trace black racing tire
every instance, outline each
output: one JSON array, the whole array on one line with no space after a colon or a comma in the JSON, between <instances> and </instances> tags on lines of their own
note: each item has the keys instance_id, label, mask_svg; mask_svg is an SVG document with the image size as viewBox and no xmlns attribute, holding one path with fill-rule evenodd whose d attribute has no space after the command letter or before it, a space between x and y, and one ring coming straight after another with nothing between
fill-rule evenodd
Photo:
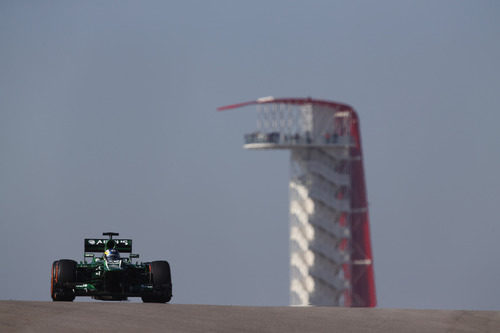
<instances>
[{"instance_id":1,"label":"black racing tire","mask_svg":"<svg viewBox=\"0 0 500 333\"><path fill-rule=\"evenodd\" d=\"M72 302L75 298L75 294L74 289L67 284L72 284L76 282L76 269L77 265L76 261L65 259L60 259L62 260L55 261L52 266L51 285L51 296L53 301L63 301Z\"/></svg>"},{"instance_id":2,"label":"black racing tire","mask_svg":"<svg viewBox=\"0 0 500 333\"><path fill-rule=\"evenodd\" d=\"M153 261L149 266L150 277L150 282L153 286L153 292L150 294L142 297L143 302L148 303L165 303L170 301L172 297L172 291L171 272L169 263L166 261Z\"/></svg>"},{"instance_id":3,"label":"black racing tire","mask_svg":"<svg viewBox=\"0 0 500 333\"><path fill-rule=\"evenodd\" d=\"M59 263L58 261L54 261L52 265L51 276L51 286L50 291L51 297L54 301L55 297L55 288L57 272L58 263Z\"/></svg>"}]
</instances>

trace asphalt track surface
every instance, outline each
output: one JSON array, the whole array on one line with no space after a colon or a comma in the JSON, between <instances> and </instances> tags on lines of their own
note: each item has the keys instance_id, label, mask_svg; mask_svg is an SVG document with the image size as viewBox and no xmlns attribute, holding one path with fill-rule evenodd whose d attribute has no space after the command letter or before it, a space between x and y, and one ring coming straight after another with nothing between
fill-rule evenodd
<instances>
[{"instance_id":1,"label":"asphalt track surface","mask_svg":"<svg viewBox=\"0 0 500 333\"><path fill-rule=\"evenodd\" d=\"M151 304L119 302L79 302L69 303L59 302L13 301L0 301L0 332L93 332L97 331L130 332L266 332L490 332L500 332L500 312L492 311L405 310L401 309L375 309L318 307L260 307L160 304Z\"/></svg>"}]
</instances>

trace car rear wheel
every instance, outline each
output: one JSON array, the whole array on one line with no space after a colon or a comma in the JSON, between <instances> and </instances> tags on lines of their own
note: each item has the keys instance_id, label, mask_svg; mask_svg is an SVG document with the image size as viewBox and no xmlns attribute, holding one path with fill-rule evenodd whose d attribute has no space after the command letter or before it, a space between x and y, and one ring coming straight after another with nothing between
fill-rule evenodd
<instances>
[{"instance_id":1,"label":"car rear wheel","mask_svg":"<svg viewBox=\"0 0 500 333\"><path fill-rule=\"evenodd\" d=\"M171 275L170 266L167 261L154 261L148 265L150 282L153 286L153 292L150 294L142 297L143 302L165 303L170 301L172 296L172 290Z\"/></svg>"},{"instance_id":2,"label":"car rear wheel","mask_svg":"<svg viewBox=\"0 0 500 333\"><path fill-rule=\"evenodd\" d=\"M76 282L76 262L72 260L63 259L56 261L52 264L51 282L51 296L53 301L67 301L72 302L75 298L74 289L72 285Z\"/></svg>"}]
</instances>

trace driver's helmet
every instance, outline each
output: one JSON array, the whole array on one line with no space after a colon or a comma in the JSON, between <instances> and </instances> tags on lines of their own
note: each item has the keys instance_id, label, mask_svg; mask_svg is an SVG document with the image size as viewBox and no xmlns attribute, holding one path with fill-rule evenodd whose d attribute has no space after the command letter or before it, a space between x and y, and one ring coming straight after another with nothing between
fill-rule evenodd
<instances>
[{"instance_id":1,"label":"driver's helmet","mask_svg":"<svg viewBox=\"0 0 500 333\"><path fill-rule=\"evenodd\" d=\"M119 250L113 249L109 249L105 251L104 255L106 260L118 260L120 259L120 255L118 251Z\"/></svg>"}]
</instances>

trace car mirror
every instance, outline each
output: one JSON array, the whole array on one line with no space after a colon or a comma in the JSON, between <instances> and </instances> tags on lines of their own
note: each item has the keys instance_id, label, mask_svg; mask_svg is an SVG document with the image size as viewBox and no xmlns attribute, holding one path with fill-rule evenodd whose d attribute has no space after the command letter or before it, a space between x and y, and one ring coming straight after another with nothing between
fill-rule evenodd
<instances>
[{"instance_id":1,"label":"car mirror","mask_svg":"<svg viewBox=\"0 0 500 333\"><path fill-rule=\"evenodd\" d=\"M84 253L84 261L86 262L85 258L86 259L87 258L91 258L93 260L95 257L93 253Z\"/></svg>"}]
</instances>

